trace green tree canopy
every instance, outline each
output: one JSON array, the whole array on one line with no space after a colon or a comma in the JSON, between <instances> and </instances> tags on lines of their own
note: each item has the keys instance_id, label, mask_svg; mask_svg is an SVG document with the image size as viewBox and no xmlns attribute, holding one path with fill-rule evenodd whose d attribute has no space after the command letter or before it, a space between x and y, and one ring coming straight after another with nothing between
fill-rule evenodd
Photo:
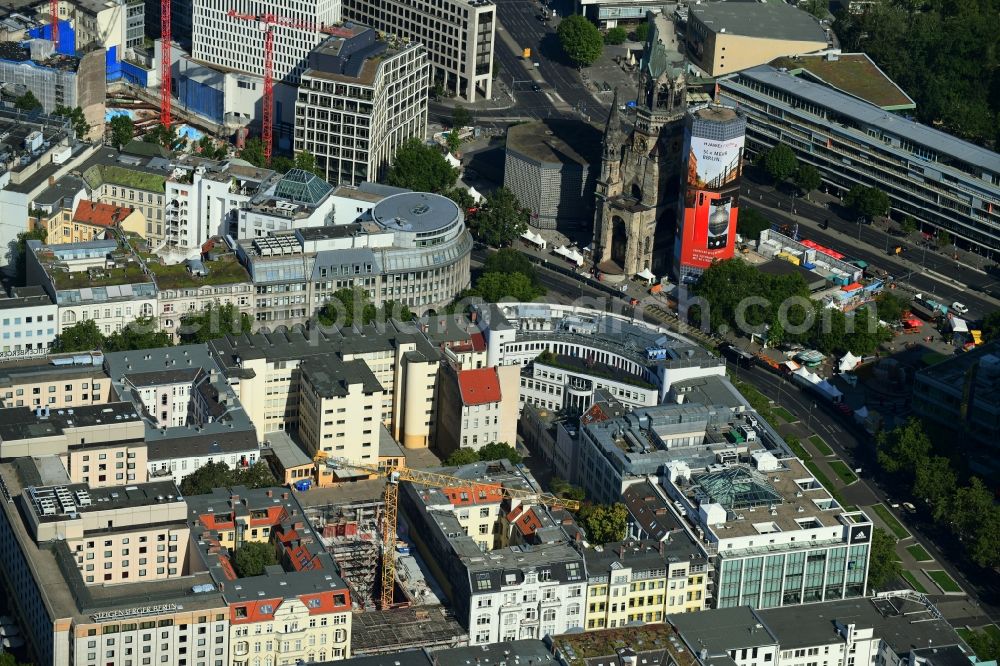
<instances>
[{"instance_id":1,"label":"green tree canopy","mask_svg":"<svg viewBox=\"0 0 1000 666\"><path fill-rule=\"evenodd\" d=\"M457 179L458 171L449 164L442 152L435 147L424 144L420 139L415 137L408 140L397 150L388 173L387 182L392 186L405 188L420 192L442 193L453 187Z\"/></svg>"},{"instance_id":2,"label":"green tree canopy","mask_svg":"<svg viewBox=\"0 0 1000 666\"><path fill-rule=\"evenodd\" d=\"M445 460L443 464L447 466L460 466L474 463L479 461L479 455L477 451L473 449L465 447L461 447L450 454Z\"/></svg>"},{"instance_id":3,"label":"green tree canopy","mask_svg":"<svg viewBox=\"0 0 1000 666\"><path fill-rule=\"evenodd\" d=\"M244 144L244 147L238 153L238 157L258 167L267 167L263 141L257 137L248 139ZM289 170L286 167L285 171Z\"/></svg>"},{"instance_id":4,"label":"green tree canopy","mask_svg":"<svg viewBox=\"0 0 1000 666\"><path fill-rule=\"evenodd\" d=\"M610 29L605 33L604 38L605 44L614 45L619 45L625 42L628 37L628 32L623 26L617 26Z\"/></svg>"},{"instance_id":5,"label":"green tree canopy","mask_svg":"<svg viewBox=\"0 0 1000 666\"><path fill-rule=\"evenodd\" d=\"M946 231L940 231L937 236L937 245L941 248L945 248L951 245L953 242L951 235Z\"/></svg>"},{"instance_id":6,"label":"green tree canopy","mask_svg":"<svg viewBox=\"0 0 1000 666\"><path fill-rule=\"evenodd\" d=\"M520 273L505 274L501 273L485 273L477 281L475 285L467 295L477 296L490 303L497 303L503 300L512 300L516 302L523 302L530 301L542 295L545 291L533 285L530 278Z\"/></svg>"},{"instance_id":7,"label":"green tree canopy","mask_svg":"<svg viewBox=\"0 0 1000 666\"><path fill-rule=\"evenodd\" d=\"M208 159L222 160L226 158L228 153L226 144L216 144L212 137L206 134L198 140L197 145L201 155Z\"/></svg>"},{"instance_id":8,"label":"green tree canopy","mask_svg":"<svg viewBox=\"0 0 1000 666\"><path fill-rule=\"evenodd\" d=\"M310 151L300 151L295 154L294 161L294 167L323 178L324 175L318 165L315 157Z\"/></svg>"},{"instance_id":9,"label":"green tree canopy","mask_svg":"<svg viewBox=\"0 0 1000 666\"><path fill-rule=\"evenodd\" d=\"M472 116L468 109L461 105L456 105L453 110L452 115L452 127L455 129L461 129L471 125L472 121Z\"/></svg>"},{"instance_id":10,"label":"green tree canopy","mask_svg":"<svg viewBox=\"0 0 1000 666\"><path fill-rule=\"evenodd\" d=\"M743 237L745 241L755 241L759 240L761 232L771 228L771 223L759 210L746 206L741 206L738 213L737 220L737 231Z\"/></svg>"},{"instance_id":11,"label":"green tree canopy","mask_svg":"<svg viewBox=\"0 0 1000 666\"><path fill-rule=\"evenodd\" d=\"M880 466L889 473L912 476L917 468L925 464L930 457L932 446L931 442L924 430L922 423L917 418L911 418L907 423L890 431L879 433L876 443L877 459Z\"/></svg>"},{"instance_id":12,"label":"green tree canopy","mask_svg":"<svg viewBox=\"0 0 1000 666\"><path fill-rule=\"evenodd\" d=\"M454 202L465 212L475 206L475 201L472 196L466 188L460 186L456 186L442 193Z\"/></svg>"},{"instance_id":13,"label":"green tree canopy","mask_svg":"<svg viewBox=\"0 0 1000 666\"><path fill-rule=\"evenodd\" d=\"M644 21L636 26L634 33L634 41L645 43L648 38L650 27L648 22Z\"/></svg>"},{"instance_id":14,"label":"green tree canopy","mask_svg":"<svg viewBox=\"0 0 1000 666\"><path fill-rule=\"evenodd\" d=\"M157 124L145 132L143 139L144 142L158 144L168 149L172 150L179 140L176 129L176 127L167 127L161 124Z\"/></svg>"},{"instance_id":15,"label":"green tree canopy","mask_svg":"<svg viewBox=\"0 0 1000 666\"><path fill-rule=\"evenodd\" d=\"M527 255L512 248L504 248L488 255L484 264L484 273L501 273L506 274L519 273L528 277L533 285L540 286L535 266Z\"/></svg>"},{"instance_id":16,"label":"green tree canopy","mask_svg":"<svg viewBox=\"0 0 1000 666\"><path fill-rule=\"evenodd\" d=\"M91 126L86 120L84 112L80 106L72 108L62 105L57 105L53 113L55 115L63 116L68 118L72 121L74 130L77 138L82 139L90 132Z\"/></svg>"},{"instance_id":17,"label":"green tree canopy","mask_svg":"<svg viewBox=\"0 0 1000 666\"><path fill-rule=\"evenodd\" d=\"M493 247L502 247L508 245L521 236L527 229L528 211L522 207L513 193L505 187L501 187L488 194L479 210L469 218L469 223L472 233L481 241Z\"/></svg>"},{"instance_id":18,"label":"green tree canopy","mask_svg":"<svg viewBox=\"0 0 1000 666\"><path fill-rule=\"evenodd\" d=\"M994 500L993 495L979 477L973 477L967 486L959 487L955 492L950 514L956 532L964 540L970 558L978 565L985 568L993 568L1000 564L1000 548L996 548L1000 541L1000 508Z\"/></svg>"},{"instance_id":19,"label":"green tree canopy","mask_svg":"<svg viewBox=\"0 0 1000 666\"><path fill-rule=\"evenodd\" d=\"M628 521L628 512L624 504L619 503L608 505L586 505L581 508L578 514L578 521L585 532L589 543L599 545L624 540L627 535Z\"/></svg>"},{"instance_id":20,"label":"green tree canopy","mask_svg":"<svg viewBox=\"0 0 1000 666\"><path fill-rule=\"evenodd\" d=\"M909 309L909 303L891 291L884 291L876 297L875 302L879 318L890 323L899 321Z\"/></svg>"},{"instance_id":21,"label":"green tree canopy","mask_svg":"<svg viewBox=\"0 0 1000 666\"><path fill-rule=\"evenodd\" d=\"M24 231L18 233L16 239L8 248L8 258L9 262L14 268L15 274L19 285L24 285L26 282L26 264L27 242L30 240L37 240L44 244L47 242L47 229L43 226L35 226L28 230Z\"/></svg>"},{"instance_id":22,"label":"green tree canopy","mask_svg":"<svg viewBox=\"0 0 1000 666\"><path fill-rule=\"evenodd\" d=\"M133 120L127 115L121 114L113 117L109 123L109 128L111 143L119 151L134 138L135 130L135 126Z\"/></svg>"},{"instance_id":23,"label":"green tree canopy","mask_svg":"<svg viewBox=\"0 0 1000 666\"><path fill-rule=\"evenodd\" d=\"M784 181L796 173L798 166L798 161L794 153L790 147L783 143L779 143L773 148L764 153L762 159L762 165L767 174L774 180L778 182Z\"/></svg>"},{"instance_id":24,"label":"green tree canopy","mask_svg":"<svg viewBox=\"0 0 1000 666\"><path fill-rule=\"evenodd\" d=\"M981 331L984 341L988 342L995 340L1000 339L1000 310L995 310L985 315L982 322Z\"/></svg>"},{"instance_id":25,"label":"green tree canopy","mask_svg":"<svg viewBox=\"0 0 1000 666\"><path fill-rule=\"evenodd\" d=\"M558 40L563 51L574 65L584 67L593 64L601 55L603 48L603 38L599 30L592 22L582 15L578 14L573 14L561 20L557 32Z\"/></svg>"},{"instance_id":26,"label":"green tree canopy","mask_svg":"<svg viewBox=\"0 0 1000 666\"><path fill-rule=\"evenodd\" d=\"M900 224L901 231L906 235L909 235L917 231L918 227L916 220L910 215L906 215L903 219Z\"/></svg>"},{"instance_id":27,"label":"green tree canopy","mask_svg":"<svg viewBox=\"0 0 1000 666\"><path fill-rule=\"evenodd\" d=\"M856 185L844 196L844 202L857 213L870 219L876 217L888 215L890 207L890 201L887 195L878 188Z\"/></svg>"},{"instance_id":28,"label":"green tree canopy","mask_svg":"<svg viewBox=\"0 0 1000 666\"><path fill-rule=\"evenodd\" d=\"M512 464L518 464L522 461L522 457L513 446L505 442L492 442L479 449L478 453L480 461L488 461L505 459L509 460Z\"/></svg>"},{"instance_id":29,"label":"green tree canopy","mask_svg":"<svg viewBox=\"0 0 1000 666\"><path fill-rule=\"evenodd\" d=\"M967 643L980 662L997 661L1000 657L1000 635L986 630L971 630L966 634L965 639Z\"/></svg>"},{"instance_id":30,"label":"green tree canopy","mask_svg":"<svg viewBox=\"0 0 1000 666\"><path fill-rule=\"evenodd\" d=\"M821 176L818 170L812 164L801 163L796 171L794 180L797 187L806 193L810 192L819 188L822 182Z\"/></svg>"},{"instance_id":31,"label":"green tree canopy","mask_svg":"<svg viewBox=\"0 0 1000 666\"><path fill-rule=\"evenodd\" d=\"M16 110L28 112L40 110L44 107L30 89L23 94L17 97L14 102Z\"/></svg>"},{"instance_id":32,"label":"green tree canopy","mask_svg":"<svg viewBox=\"0 0 1000 666\"><path fill-rule=\"evenodd\" d=\"M153 317L139 317L119 331L105 337L102 348L109 352L168 347L172 345L172 336L167 332L160 329L157 319Z\"/></svg>"},{"instance_id":33,"label":"green tree canopy","mask_svg":"<svg viewBox=\"0 0 1000 666\"><path fill-rule=\"evenodd\" d=\"M330 301L317 312L317 319L323 326L331 326L335 324L344 327L350 327L356 324L361 325L367 325L377 321L382 322L392 318L402 321L410 321L416 317L404 303L391 300L386 301L381 309L377 307L369 301L367 294L363 289L358 288L354 289L345 288L335 291Z\"/></svg>"},{"instance_id":34,"label":"green tree canopy","mask_svg":"<svg viewBox=\"0 0 1000 666\"><path fill-rule=\"evenodd\" d=\"M923 462L916 467L914 473L913 494L928 505L935 520L942 520L949 512L952 497L957 485L957 476L952 468L949 460L941 456L932 456L927 461Z\"/></svg>"},{"instance_id":35,"label":"green tree canopy","mask_svg":"<svg viewBox=\"0 0 1000 666\"><path fill-rule=\"evenodd\" d=\"M95 321L87 319L65 328L55 339L50 350L55 353L64 353L99 350L103 348L104 338Z\"/></svg>"},{"instance_id":36,"label":"green tree canopy","mask_svg":"<svg viewBox=\"0 0 1000 666\"><path fill-rule=\"evenodd\" d=\"M277 564L275 546L268 542L243 541L236 550L232 563L235 570L240 578L258 576L264 573L265 567Z\"/></svg>"},{"instance_id":37,"label":"green tree canopy","mask_svg":"<svg viewBox=\"0 0 1000 666\"><path fill-rule=\"evenodd\" d=\"M215 303L209 303L203 311L182 315L178 332L182 341L187 344L196 343L203 343L229 335L238 335L251 332L253 323L251 318L245 313L241 313L235 305L231 304L219 305Z\"/></svg>"},{"instance_id":38,"label":"green tree canopy","mask_svg":"<svg viewBox=\"0 0 1000 666\"><path fill-rule=\"evenodd\" d=\"M869 585L876 589L880 589L900 576L902 570L895 554L895 540L891 537L881 528L875 528L872 534L868 578Z\"/></svg>"},{"instance_id":39,"label":"green tree canopy","mask_svg":"<svg viewBox=\"0 0 1000 666\"><path fill-rule=\"evenodd\" d=\"M559 477L553 477L550 482L550 489L553 494L566 499L578 501L582 501L586 499L586 494L583 488L574 485Z\"/></svg>"},{"instance_id":40,"label":"green tree canopy","mask_svg":"<svg viewBox=\"0 0 1000 666\"><path fill-rule=\"evenodd\" d=\"M185 495L199 495L211 493L214 488L229 488L242 485L251 488L264 488L274 486L277 482L266 462L260 461L246 467L231 468L224 462L207 463L182 479L180 486L181 492Z\"/></svg>"}]
</instances>

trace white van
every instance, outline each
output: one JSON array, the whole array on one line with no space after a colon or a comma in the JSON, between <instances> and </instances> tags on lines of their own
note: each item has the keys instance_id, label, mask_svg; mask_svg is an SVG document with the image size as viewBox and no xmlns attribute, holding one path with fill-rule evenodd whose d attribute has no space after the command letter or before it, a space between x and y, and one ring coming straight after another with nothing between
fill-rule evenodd
<instances>
[{"instance_id":1,"label":"white van","mask_svg":"<svg viewBox=\"0 0 1000 666\"><path fill-rule=\"evenodd\" d=\"M963 303L955 301L957 302L952 303L950 307L953 311L961 315L965 315L968 311L968 308Z\"/></svg>"}]
</instances>

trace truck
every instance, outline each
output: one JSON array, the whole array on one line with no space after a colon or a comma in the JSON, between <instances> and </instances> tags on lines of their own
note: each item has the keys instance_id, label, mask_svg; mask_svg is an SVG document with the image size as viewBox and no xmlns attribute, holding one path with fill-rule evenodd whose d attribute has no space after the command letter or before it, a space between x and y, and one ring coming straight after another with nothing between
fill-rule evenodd
<instances>
[{"instance_id":1,"label":"truck","mask_svg":"<svg viewBox=\"0 0 1000 666\"><path fill-rule=\"evenodd\" d=\"M949 306L926 297L919 292L915 297L916 300L924 305L932 311L937 312L945 316L949 313Z\"/></svg>"}]
</instances>

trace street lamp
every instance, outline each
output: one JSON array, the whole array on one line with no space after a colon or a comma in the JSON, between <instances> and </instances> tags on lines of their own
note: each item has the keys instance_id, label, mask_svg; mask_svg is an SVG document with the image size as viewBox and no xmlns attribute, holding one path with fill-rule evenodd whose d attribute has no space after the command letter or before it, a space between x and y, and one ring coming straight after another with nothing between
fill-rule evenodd
<instances>
[{"instance_id":1,"label":"street lamp","mask_svg":"<svg viewBox=\"0 0 1000 666\"><path fill-rule=\"evenodd\" d=\"M858 240L860 243L861 239L861 226L865 219L864 216L860 216L857 220L858 228Z\"/></svg>"}]
</instances>

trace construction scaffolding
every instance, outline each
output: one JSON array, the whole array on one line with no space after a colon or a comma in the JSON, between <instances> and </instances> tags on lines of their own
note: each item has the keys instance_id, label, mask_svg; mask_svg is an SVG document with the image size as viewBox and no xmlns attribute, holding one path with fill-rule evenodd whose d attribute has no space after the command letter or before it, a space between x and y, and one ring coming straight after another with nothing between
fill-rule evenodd
<instances>
[{"instance_id":1,"label":"construction scaffolding","mask_svg":"<svg viewBox=\"0 0 1000 666\"><path fill-rule=\"evenodd\" d=\"M352 619L351 646L352 656L364 656L394 654L404 650L424 648L432 649L468 646L469 637L450 611L441 606L422 606L420 607L396 608L386 611L374 611L354 614Z\"/></svg>"},{"instance_id":2,"label":"construction scaffolding","mask_svg":"<svg viewBox=\"0 0 1000 666\"><path fill-rule=\"evenodd\" d=\"M337 563L342 577L351 589L353 601L357 609L369 611L376 607L375 601L380 591L378 587L378 574L380 570L380 550L381 538L379 527L385 505L379 500L361 500L344 504L313 507L307 510L307 514L322 538L324 545Z\"/></svg>"}]
</instances>

